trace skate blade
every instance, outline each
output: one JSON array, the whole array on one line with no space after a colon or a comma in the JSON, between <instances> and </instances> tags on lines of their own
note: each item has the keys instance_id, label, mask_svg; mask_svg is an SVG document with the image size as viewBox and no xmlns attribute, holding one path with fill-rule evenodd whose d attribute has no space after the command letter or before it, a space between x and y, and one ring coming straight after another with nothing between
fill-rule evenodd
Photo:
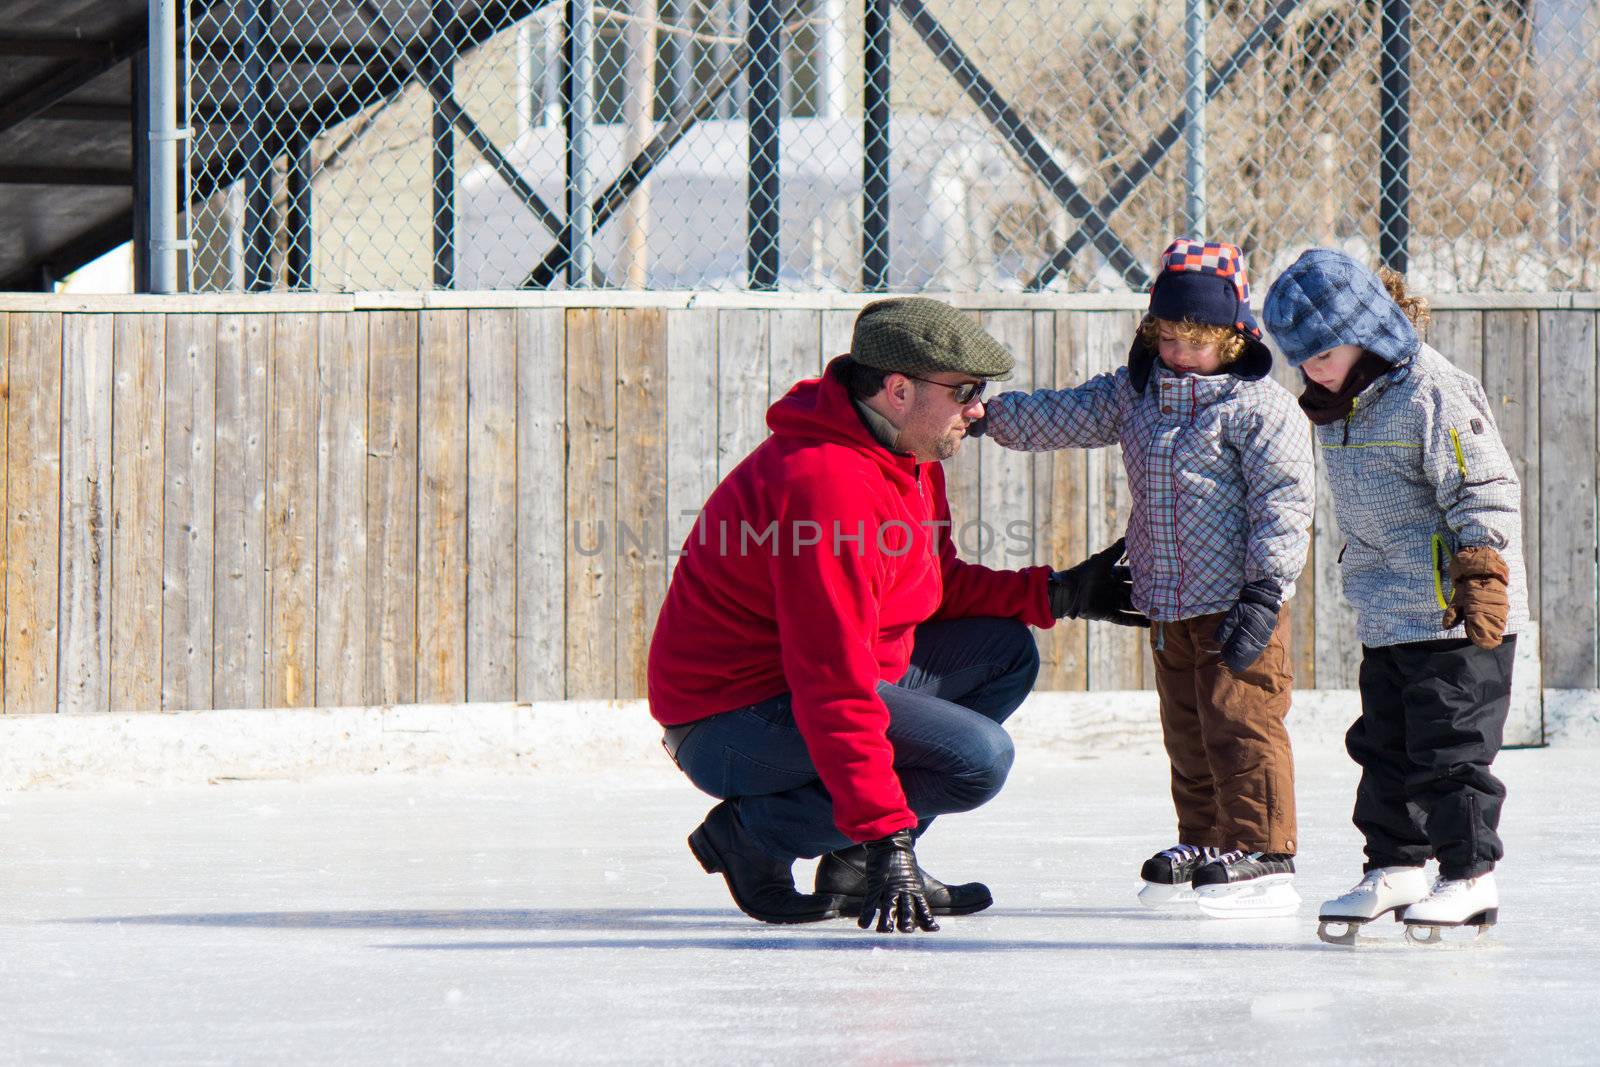
<instances>
[{"instance_id":1,"label":"skate blade","mask_svg":"<svg viewBox=\"0 0 1600 1067\"><path fill-rule=\"evenodd\" d=\"M1487 941L1488 930L1497 922L1497 909L1488 909L1470 917L1458 924L1428 923L1405 920L1405 938L1408 943L1421 946L1445 946L1464 947Z\"/></svg>"},{"instance_id":2,"label":"skate blade","mask_svg":"<svg viewBox=\"0 0 1600 1067\"><path fill-rule=\"evenodd\" d=\"M1197 896L1196 903L1201 913L1212 918L1271 918L1292 916L1298 911L1302 901L1293 886L1284 881L1277 884L1250 887L1247 891L1224 894L1207 894L1202 889Z\"/></svg>"},{"instance_id":3,"label":"skate blade","mask_svg":"<svg viewBox=\"0 0 1600 1067\"><path fill-rule=\"evenodd\" d=\"M1190 885L1165 885L1157 883L1142 882L1138 895L1139 902L1147 907L1154 909L1166 909L1191 905L1196 899L1196 894Z\"/></svg>"},{"instance_id":4,"label":"skate blade","mask_svg":"<svg viewBox=\"0 0 1600 1067\"><path fill-rule=\"evenodd\" d=\"M1320 940L1328 944L1342 947L1359 948L1371 946L1391 946L1400 944L1400 940L1368 936L1361 931L1373 920L1319 919L1317 933Z\"/></svg>"}]
</instances>

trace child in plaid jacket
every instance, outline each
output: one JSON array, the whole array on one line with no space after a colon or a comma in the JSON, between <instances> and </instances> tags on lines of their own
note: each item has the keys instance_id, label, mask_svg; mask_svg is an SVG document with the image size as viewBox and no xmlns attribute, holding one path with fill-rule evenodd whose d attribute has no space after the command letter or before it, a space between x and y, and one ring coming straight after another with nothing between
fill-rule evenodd
<instances>
[{"instance_id":1,"label":"child in plaid jacket","mask_svg":"<svg viewBox=\"0 0 1600 1067\"><path fill-rule=\"evenodd\" d=\"M1307 379L1300 405L1316 426L1339 530L1347 542L1339 557L1344 593L1356 609L1363 656L1360 672L1362 715L1347 733L1347 750L1362 769L1353 818L1366 840L1364 876L1351 892L1322 906L1323 938L1349 944L1361 923L1399 909L1409 927L1487 926L1497 918L1498 899L1491 871L1504 852L1497 830L1505 788L1489 769L1501 743L1510 701L1516 630L1528 616L1521 547L1520 483L1499 436L1482 385L1419 340L1413 322L1426 322L1426 306L1392 273L1381 277L1339 251L1312 248L1274 282L1264 306L1264 319L1285 356ZM1432 857L1439 862L1439 879L1430 887L1423 866Z\"/></svg>"},{"instance_id":2,"label":"child in plaid jacket","mask_svg":"<svg viewBox=\"0 0 1600 1067\"><path fill-rule=\"evenodd\" d=\"M1299 903L1291 884L1296 831L1292 751L1284 723L1292 689L1287 612L1282 610L1306 561L1314 502L1311 438L1289 392L1268 377L1272 359L1252 315L1243 257L1236 246L1180 238L1168 247L1126 366L1068 389L1002 394L987 402L983 431L1004 447L1031 451L1121 445L1132 497L1127 546L1135 606L1150 617L1164 738L1178 819L1178 843L1144 863L1142 901L1155 905L1195 897L1206 912L1286 913Z\"/></svg>"}]
</instances>

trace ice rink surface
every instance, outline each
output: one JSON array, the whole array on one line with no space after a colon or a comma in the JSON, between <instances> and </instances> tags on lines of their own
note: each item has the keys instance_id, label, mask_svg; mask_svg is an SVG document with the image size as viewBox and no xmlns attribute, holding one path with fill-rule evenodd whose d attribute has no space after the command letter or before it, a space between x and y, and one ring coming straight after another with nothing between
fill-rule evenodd
<instances>
[{"instance_id":1,"label":"ice rink surface","mask_svg":"<svg viewBox=\"0 0 1600 1067\"><path fill-rule=\"evenodd\" d=\"M946 881L987 880L997 905L930 934L876 935L843 921L800 927L764 927L735 912L720 880L699 871L683 841L710 804L668 765L577 773L389 775L301 782L232 780L201 787L97 788L0 794L0 1063L973 1063L1597 1063L1600 1007L1600 855L1595 748L1509 751L1495 765L1508 784L1500 927L1479 947L1406 948L1394 923L1374 924L1385 945L1354 951L1316 941L1315 905L1359 878L1359 840L1347 821L1356 772L1335 744L1298 750L1302 914L1285 920L1209 920L1148 912L1134 901L1139 862L1173 838L1164 759L1152 753L1077 759L1022 749L1007 790L987 808L937 824L919 851L925 866Z\"/></svg>"}]
</instances>

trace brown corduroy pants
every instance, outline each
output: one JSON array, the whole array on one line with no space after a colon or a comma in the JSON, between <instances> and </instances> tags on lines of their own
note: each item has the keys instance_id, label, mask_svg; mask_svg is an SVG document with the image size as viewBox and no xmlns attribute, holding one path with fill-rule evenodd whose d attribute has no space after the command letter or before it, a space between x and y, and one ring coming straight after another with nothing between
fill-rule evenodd
<instances>
[{"instance_id":1,"label":"brown corduroy pants","mask_svg":"<svg viewBox=\"0 0 1600 1067\"><path fill-rule=\"evenodd\" d=\"M1195 845L1292 854L1296 851L1296 822L1292 749L1284 721L1291 702L1292 672L1289 661L1289 612L1286 604L1270 643L1256 662L1237 675L1222 664L1214 633L1223 615L1210 614L1176 622L1154 623L1151 636L1165 746L1171 763L1172 793L1177 814L1179 842Z\"/></svg>"}]
</instances>

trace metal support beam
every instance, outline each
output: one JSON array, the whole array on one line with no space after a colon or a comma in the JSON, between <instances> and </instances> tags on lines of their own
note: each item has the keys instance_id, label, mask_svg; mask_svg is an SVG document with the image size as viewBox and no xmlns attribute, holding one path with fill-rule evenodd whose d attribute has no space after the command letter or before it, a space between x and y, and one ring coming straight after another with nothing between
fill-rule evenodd
<instances>
[{"instance_id":1,"label":"metal support beam","mask_svg":"<svg viewBox=\"0 0 1600 1067\"><path fill-rule=\"evenodd\" d=\"M1182 112L1149 141L1133 165L1121 174L1094 207L1103 218L1110 218L1154 170L1179 139L1185 126L1184 116ZM1263 18L1223 65L1207 81L1207 100L1215 98L1261 48L1277 34L1287 19L1306 0L1281 0ZM1026 291L1039 291L1048 287L1089 242L1088 225L1081 225L1025 286Z\"/></svg>"},{"instance_id":2,"label":"metal support beam","mask_svg":"<svg viewBox=\"0 0 1600 1067\"><path fill-rule=\"evenodd\" d=\"M263 51L271 16L271 0L247 0L245 15L245 34L249 46L244 58L247 128L242 139L245 159L243 240L244 244L244 290L253 292L270 291L274 283L271 258L276 227L272 184L275 147L272 143L274 132L268 110L272 87Z\"/></svg>"},{"instance_id":3,"label":"metal support beam","mask_svg":"<svg viewBox=\"0 0 1600 1067\"><path fill-rule=\"evenodd\" d=\"M455 0L432 0L430 11L430 53L427 70L430 92L437 88L432 109L432 219L433 285L447 290L455 285L456 185L454 127L446 105L454 102L454 71L453 23Z\"/></svg>"},{"instance_id":4,"label":"metal support beam","mask_svg":"<svg viewBox=\"0 0 1600 1067\"><path fill-rule=\"evenodd\" d=\"M891 18L892 0L865 0L864 47L864 73L862 241L862 286L868 292L881 292L888 288L890 264L890 230Z\"/></svg>"},{"instance_id":5,"label":"metal support beam","mask_svg":"<svg viewBox=\"0 0 1600 1067\"><path fill-rule=\"evenodd\" d=\"M1044 184L1067 211L1082 221L1091 239L1130 287L1142 291L1151 280L1141 260L1124 245L1109 224L1066 173L1047 146L1033 132L1021 116L975 66L921 0L893 0L910 21L914 29L1029 170Z\"/></svg>"},{"instance_id":6,"label":"metal support beam","mask_svg":"<svg viewBox=\"0 0 1600 1067\"><path fill-rule=\"evenodd\" d=\"M128 108L121 109L122 121L131 121L132 156L130 174L133 190L132 237L132 279L134 293L151 293L152 262L150 230L153 203L150 195L151 181L151 130L152 114L149 95L149 59L147 55L136 54L130 63L131 116Z\"/></svg>"},{"instance_id":7,"label":"metal support beam","mask_svg":"<svg viewBox=\"0 0 1600 1067\"><path fill-rule=\"evenodd\" d=\"M149 31L147 16L142 15L118 29L111 40L100 45L94 57L75 60L54 67L0 99L0 134L44 111L145 48Z\"/></svg>"},{"instance_id":8,"label":"metal support beam","mask_svg":"<svg viewBox=\"0 0 1600 1067\"><path fill-rule=\"evenodd\" d=\"M563 111L566 141L565 160L568 253L567 258L567 285L572 288L587 287L592 283L593 253L592 245L593 225L590 201L590 131L593 115L594 66L592 0L566 0L563 58Z\"/></svg>"},{"instance_id":9,"label":"metal support beam","mask_svg":"<svg viewBox=\"0 0 1600 1067\"><path fill-rule=\"evenodd\" d=\"M1408 269L1410 177L1411 0L1383 0L1381 18L1380 63L1380 155L1379 240L1380 261L1392 270L1403 273Z\"/></svg>"},{"instance_id":10,"label":"metal support beam","mask_svg":"<svg viewBox=\"0 0 1600 1067\"><path fill-rule=\"evenodd\" d=\"M125 169L72 166L62 166L0 165L0 185L80 186L85 187L129 187L131 174Z\"/></svg>"},{"instance_id":11,"label":"metal support beam","mask_svg":"<svg viewBox=\"0 0 1600 1067\"><path fill-rule=\"evenodd\" d=\"M178 288L177 256L180 245L176 226L179 204L178 123L179 64L178 60L177 7L181 0L151 0L149 7L149 40L147 77L148 103L144 146L147 163L147 222L149 265L147 280L151 293L175 293Z\"/></svg>"},{"instance_id":12,"label":"metal support beam","mask_svg":"<svg viewBox=\"0 0 1600 1067\"><path fill-rule=\"evenodd\" d=\"M777 0L751 0L746 40L752 55L748 68L747 129L747 269L750 289L765 291L776 290L780 266L781 207L780 202L781 152L780 140L781 58L779 43L780 24Z\"/></svg>"},{"instance_id":13,"label":"metal support beam","mask_svg":"<svg viewBox=\"0 0 1600 1067\"><path fill-rule=\"evenodd\" d=\"M313 252L312 197L312 141L303 128L298 128L288 136L286 146L286 227L287 233L286 272L288 288L295 290L306 290L314 287L312 258Z\"/></svg>"}]
</instances>

